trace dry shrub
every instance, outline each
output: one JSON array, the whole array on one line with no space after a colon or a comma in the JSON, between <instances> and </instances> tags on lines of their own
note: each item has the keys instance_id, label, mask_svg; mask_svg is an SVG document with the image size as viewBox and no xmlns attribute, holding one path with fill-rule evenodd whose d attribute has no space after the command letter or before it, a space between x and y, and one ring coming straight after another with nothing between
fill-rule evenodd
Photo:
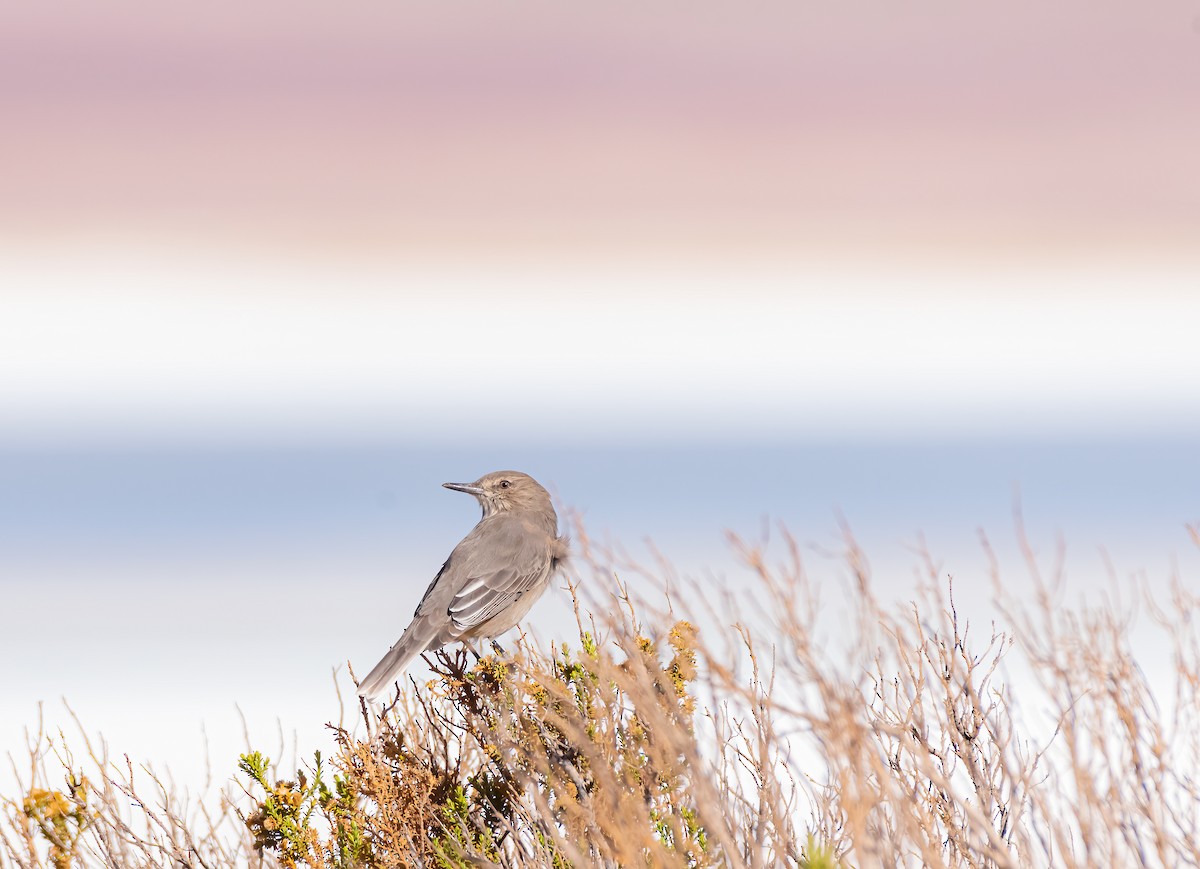
<instances>
[{"instance_id":1,"label":"dry shrub","mask_svg":"<svg viewBox=\"0 0 1200 869\"><path fill-rule=\"evenodd\" d=\"M28 749L20 763L9 755L24 794L19 798L0 797L0 867L26 869L85 867L243 867L264 865L229 799L207 801L196 799L148 766L136 766L127 755L112 759L104 742L92 739L76 719L78 734L73 741L84 749L77 755L62 732L48 734L40 722L28 739Z\"/></svg>"},{"instance_id":2,"label":"dry shrub","mask_svg":"<svg viewBox=\"0 0 1200 869\"><path fill-rule=\"evenodd\" d=\"M209 817L178 803L163 784L149 779L155 798L134 804L133 772L96 760L87 777L56 740L68 782L52 786L40 740L23 796L6 802L0 833L0 866L158 866L471 867L1172 866L1200 863L1200 651L1195 618L1200 599L1175 578L1168 602L1144 601L1173 650L1174 696L1157 699L1129 647L1129 604L1114 597L1071 608L1061 604L1061 566L1045 570L1020 536L1033 584L1032 599L1014 600L991 563L1000 624L980 634L959 617L950 582L926 555L913 601L899 608L879 601L865 556L847 532L842 554L849 573L844 630L820 604L796 543L784 534L782 550L732 540L750 574L731 585L681 583L663 563L648 570L592 548L581 533L577 556L589 602L576 604L578 643L541 647L521 637L505 654L439 654L428 681L407 680L386 712L362 707L359 728L332 728L335 752L283 781L265 758L250 752L240 762L245 794Z\"/></svg>"}]
</instances>

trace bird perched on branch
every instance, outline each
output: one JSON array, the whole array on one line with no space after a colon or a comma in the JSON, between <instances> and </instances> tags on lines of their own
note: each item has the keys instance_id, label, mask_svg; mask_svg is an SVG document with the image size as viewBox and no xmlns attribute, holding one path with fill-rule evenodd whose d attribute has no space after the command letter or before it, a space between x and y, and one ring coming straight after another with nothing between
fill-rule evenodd
<instances>
[{"instance_id":1,"label":"bird perched on branch","mask_svg":"<svg viewBox=\"0 0 1200 869\"><path fill-rule=\"evenodd\" d=\"M454 549L420 600L411 624L359 686L359 695L372 700L386 690L417 655L456 641L494 638L515 626L524 617L568 555L567 539L558 536L557 517L547 491L530 476L516 471L496 471L470 484L445 483L444 487L473 495L482 507L482 519Z\"/></svg>"}]
</instances>

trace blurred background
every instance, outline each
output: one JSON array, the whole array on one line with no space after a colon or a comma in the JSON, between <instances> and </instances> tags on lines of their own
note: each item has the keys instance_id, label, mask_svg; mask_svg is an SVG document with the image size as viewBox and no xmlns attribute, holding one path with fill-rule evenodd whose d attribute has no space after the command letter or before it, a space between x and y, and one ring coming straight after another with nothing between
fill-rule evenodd
<instances>
[{"instance_id":1,"label":"blurred background","mask_svg":"<svg viewBox=\"0 0 1200 869\"><path fill-rule=\"evenodd\" d=\"M305 751L328 745L321 725L338 717L333 668L367 670L400 633L434 570L478 516L472 501L437 487L507 466L533 473L600 538L640 552L647 537L686 573L738 582L723 531L759 535L765 521L785 521L832 577L840 511L864 543L882 585L903 599L921 534L965 597L981 608L989 592L976 531L986 528L1018 582L1012 515L1018 499L1040 552L1066 540L1071 588L1083 594L1135 575L1161 587L1177 569L1194 586L1200 563L1184 524L1200 520L1200 111L1200 6L1193 0L978 4L931 2L568 4L543 2L167 4L122 0L112 3L8 4L0 14L0 413L0 749L18 751L42 701L52 726L67 721L63 698L120 753L172 767L181 783L199 783L207 746L218 782L231 772L246 729L259 748L295 734ZM530 623L544 637L570 636L564 593L552 592Z\"/></svg>"}]
</instances>

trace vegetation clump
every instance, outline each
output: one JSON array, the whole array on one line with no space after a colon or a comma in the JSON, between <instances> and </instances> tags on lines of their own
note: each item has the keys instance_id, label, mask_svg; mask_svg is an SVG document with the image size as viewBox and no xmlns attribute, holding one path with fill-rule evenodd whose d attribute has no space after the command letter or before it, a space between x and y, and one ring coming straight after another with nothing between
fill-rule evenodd
<instances>
[{"instance_id":1,"label":"vegetation clump","mask_svg":"<svg viewBox=\"0 0 1200 869\"><path fill-rule=\"evenodd\" d=\"M866 557L847 533L843 554L847 608L834 628L790 537L777 564L766 548L733 539L748 574L737 579L737 598L712 585L691 589L692 611L678 606L678 583L581 544L594 604L576 603L576 640L542 646L521 637L508 653L480 655L465 648L429 657L429 676L406 678L386 711L360 704L356 722L330 725L331 750L285 775L260 752L246 751L219 805L190 802L148 769L114 762L88 742L82 765L60 736L34 735L21 796L4 800L0 820L0 868L57 869L76 867L459 867L681 867L832 869L838 867L1170 866L1200 863L1200 636L1200 597L1175 579L1169 601L1146 607L1171 647L1169 668L1152 671L1132 653L1129 605L1111 594L1095 605L1063 606L1061 567L1049 571L1021 536L1033 596L1016 600L991 560L999 626L978 634L960 615L951 582L927 555L912 600L897 606L880 602ZM1172 682L1173 694L1163 699L1147 673ZM1020 670L1021 704L1007 681Z\"/></svg>"}]
</instances>

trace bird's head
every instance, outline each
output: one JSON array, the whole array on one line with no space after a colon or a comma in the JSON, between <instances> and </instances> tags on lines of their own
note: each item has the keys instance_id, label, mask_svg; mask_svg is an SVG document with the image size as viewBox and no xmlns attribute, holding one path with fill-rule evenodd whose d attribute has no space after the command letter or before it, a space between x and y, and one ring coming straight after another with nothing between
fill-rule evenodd
<instances>
[{"instance_id":1,"label":"bird's head","mask_svg":"<svg viewBox=\"0 0 1200 869\"><path fill-rule=\"evenodd\" d=\"M512 511L533 511L555 517L549 493L531 477L523 473L514 471L497 471L485 475L473 483L468 484L450 483L443 484L445 488L468 493L476 497L482 507L484 519L498 513Z\"/></svg>"}]
</instances>

